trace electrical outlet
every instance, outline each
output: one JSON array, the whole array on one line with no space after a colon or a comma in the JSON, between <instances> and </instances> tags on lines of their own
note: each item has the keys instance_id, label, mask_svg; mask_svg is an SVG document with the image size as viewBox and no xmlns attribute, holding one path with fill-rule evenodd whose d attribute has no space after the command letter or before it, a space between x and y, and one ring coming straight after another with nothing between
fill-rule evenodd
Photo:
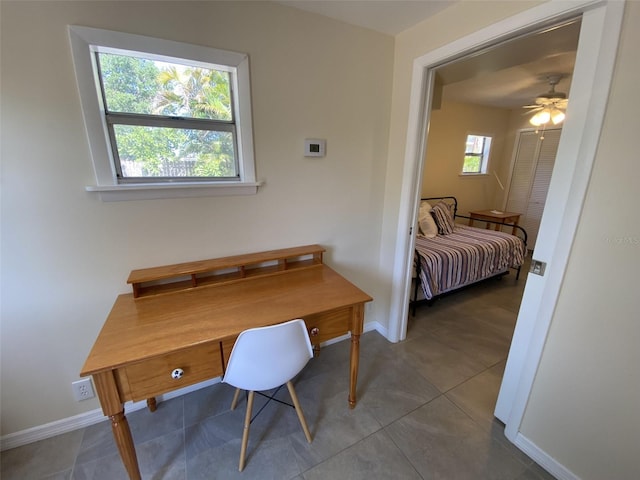
<instances>
[{"instance_id":1,"label":"electrical outlet","mask_svg":"<svg viewBox=\"0 0 640 480\"><path fill-rule=\"evenodd\" d=\"M90 378L85 378L71 383L72 385L75 401L80 401L96 397L92 385Z\"/></svg>"}]
</instances>

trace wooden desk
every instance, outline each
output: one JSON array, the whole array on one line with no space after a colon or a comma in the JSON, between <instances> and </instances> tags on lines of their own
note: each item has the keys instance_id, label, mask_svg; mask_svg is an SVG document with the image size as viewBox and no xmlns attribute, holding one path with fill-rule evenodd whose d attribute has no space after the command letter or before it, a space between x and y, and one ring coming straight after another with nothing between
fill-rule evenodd
<instances>
[{"instance_id":1,"label":"wooden desk","mask_svg":"<svg viewBox=\"0 0 640 480\"><path fill-rule=\"evenodd\" d=\"M131 480L139 480L140 476L135 449L124 410L124 402L147 399L150 409L156 409L154 396L223 375L235 338L245 329L274 324L297 318L305 319L315 350L323 342L351 332L350 378L349 407L355 407L359 356L359 338L363 330L364 303L373 299L320 261L323 248L316 245L227 258L238 264L238 274L207 275L205 284L174 289L161 286L157 293L136 297L132 294L119 295L81 371L81 376L92 375L103 412L111 419L114 437L124 464ZM275 267L261 265L253 270L245 268L254 260L264 262L266 257L277 257ZM184 276L184 266L199 267L203 262L175 266L159 267L162 272L174 271ZM181 378L173 379L171 373L178 367L185 372ZM224 258L214 262L216 268L228 265ZM305 253L312 255L311 261L297 259ZM133 278L148 280L144 275L136 277L132 271ZM296 261L286 260L293 255Z\"/></svg>"},{"instance_id":2,"label":"wooden desk","mask_svg":"<svg viewBox=\"0 0 640 480\"><path fill-rule=\"evenodd\" d=\"M497 231L501 230L502 225L507 224L518 225L520 213L508 212L500 212L493 210L484 210L480 211L470 211L469 214L470 218L469 222L469 226L473 226L475 220L485 221L487 220L500 223L494 223L496 232ZM512 228L512 234L516 236L516 228ZM490 228L491 224L487 222L486 229Z\"/></svg>"}]
</instances>

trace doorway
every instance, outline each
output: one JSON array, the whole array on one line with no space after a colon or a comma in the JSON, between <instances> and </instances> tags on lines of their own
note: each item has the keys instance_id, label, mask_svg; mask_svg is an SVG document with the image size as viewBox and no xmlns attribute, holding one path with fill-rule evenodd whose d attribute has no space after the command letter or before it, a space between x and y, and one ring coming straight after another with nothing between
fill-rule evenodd
<instances>
[{"instance_id":1,"label":"doorway","mask_svg":"<svg viewBox=\"0 0 640 480\"><path fill-rule=\"evenodd\" d=\"M542 162L544 169L535 169L541 150L549 156L549 146L553 147L553 161L562 130L549 130L544 133L548 140L540 140L543 134L531 128L529 121L533 114L530 110L522 108L548 89L547 76L557 73L564 81L557 87L571 98L570 87L580 32L581 17L577 17L512 38L432 69L433 89L439 101L431 103L420 189L420 197L455 196L458 200L458 214L467 215L470 210L497 209L521 213L520 223L534 229L533 236L537 234L536 216L538 221L542 214L542 203L535 198L530 206L529 196L533 190L546 198L553 162ZM459 312L460 323L470 315L477 320L474 333L490 337L499 318L504 317L500 332L494 332L493 342L497 348L485 357L493 361L505 361L523 292L523 286L527 279L525 272L513 288L505 289L503 284L515 282L510 276L502 282L502 286L486 281L496 292L491 309L479 308L482 302L468 301L468 292L450 297L442 302L458 302L465 305ZM462 159L459 147L465 144L467 134L481 132L491 135L493 149L486 174L461 175ZM467 344L459 339L471 336L454 326L439 331L439 341L461 348ZM513 294L514 316L500 307L505 304L503 295ZM476 286L468 288L480 297L487 295L486 288ZM460 353L473 356L474 343ZM505 347L497 342L498 338L507 342ZM533 243L528 242L528 248L533 250Z\"/></svg>"},{"instance_id":2,"label":"doorway","mask_svg":"<svg viewBox=\"0 0 640 480\"><path fill-rule=\"evenodd\" d=\"M534 254L538 260L549 263L544 277L529 275L499 396L495 415L506 423L505 432L508 438L535 459L544 462L551 459L540 458L545 452L531 451L531 446L518 433L556 302L579 219L580 209L585 196L589 176L594 160L612 78L624 8L624 4L616 2L594 4L585 0L569 4L546 3L486 28L418 58L414 62L406 151L399 209L398 234L395 249L389 331L390 340L402 340L406 334L407 304L414 238L410 233L416 217L416 208L419 191L417 181L421 176L425 148L424 133L429 121L429 111L434 91L434 69L465 52L475 52L480 47L517 34L523 34L560 19L582 14L582 24L571 95L582 100L569 108L557 157L562 166L554 171L547 202L555 208L545 210L539 241Z\"/></svg>"}]
</instances>

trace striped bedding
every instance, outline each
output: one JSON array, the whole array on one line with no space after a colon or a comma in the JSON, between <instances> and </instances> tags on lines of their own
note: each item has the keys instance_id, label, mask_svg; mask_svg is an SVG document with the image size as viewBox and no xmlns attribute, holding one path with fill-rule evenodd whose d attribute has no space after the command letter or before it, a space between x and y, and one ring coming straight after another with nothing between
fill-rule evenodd
<instances>
[{"instance_id":1,"label":"striped bedding","mask_svg":"<svg viewBox=\"0 0 640 480\"><path fill-rule=\"evenodd\" d=\"M426 300L438 295L484 279L506 271L510 268L522 265L525 255L525 244L519 237L498 231L475 228L456 224L454 232L447 235L437 235L434 239L418 235L416 239L416 249L420 263L420 279Z\"/></svg>"}]
</instances>

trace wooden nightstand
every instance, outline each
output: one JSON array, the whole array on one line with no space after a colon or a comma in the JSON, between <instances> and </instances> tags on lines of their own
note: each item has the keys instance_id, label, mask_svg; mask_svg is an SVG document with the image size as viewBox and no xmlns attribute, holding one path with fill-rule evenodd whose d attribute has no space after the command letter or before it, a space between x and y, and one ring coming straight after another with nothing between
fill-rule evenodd
<instances>
[{"instance_id":1,"label":"wooden nightstand","mask_svg":"<svg viewBox=\"0 0 640 480\"><path fill-rule=\"evenodd\" d=\"M469 214L470 218L469 222L469 226L473 226L475 220L484 221L488 220L494 222L500 222L495 224L495 230L497 231L501 230L503 224L509 224L518 225L518 222L521 215L520 213L508 212L493 210L483 210L481 211L470 211ZM512 230L512 234L515 235L517 230L514 226ZM486 228L489 229L491 224L487 222Z\"/></svg>"}]
</instances>

